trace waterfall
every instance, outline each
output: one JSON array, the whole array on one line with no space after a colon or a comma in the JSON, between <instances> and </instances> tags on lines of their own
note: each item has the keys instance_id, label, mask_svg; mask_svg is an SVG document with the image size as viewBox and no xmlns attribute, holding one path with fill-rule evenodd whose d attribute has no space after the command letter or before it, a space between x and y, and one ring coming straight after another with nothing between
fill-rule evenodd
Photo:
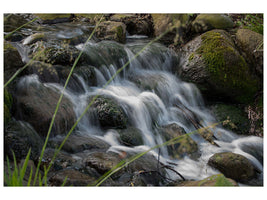
<instances>
[{"instance_id":1,"label":"waterfall","mask_svg":"<svg viewBox=\"0 0 267 200\"><path fill-rule=\"evenodd\" d=\"M116 72L120 68L138 52L146 43L142 42L134 42L123 45L113 42L87 43L85 47L85 53L88 58L88 65L94 66L96 81L97 86L91 87L87 86L85 80L80 75L76 74L84 92L74 93L70 90L66 90L65 95L73 103L77 118L80 116L88 104L88 99L93 96L98 95L105 96L117 102L129 119L129 124L140 131L144 144L131 147L122 145L118 140L118 133L116 129L103 129L93 114L85 115L78 125L78 129L84 134L91 134L101 138L111 145L109 151L116 152L120 150L138 152L146 150L158 144L165 142L165 138L160 134L159 127L171 124L175 124L184 129L187 134L197 129L192 120L196 121L201 127L206 127L216 122L215 118L211 115L209 111L205 106L201 93L195 85L181 80L173 74L172 70L177 58L175 54L162 45L157 43L150 46L140 55L134 60L105 88L101 88ZM260 160L259 155L250 151L250 148L254 148L256 152L263 152L263 139L253 136L245 137L241 137L230 131L219 126L213 128L217 146L211 144L197 134L189 135L198 144L200 155L199 159L192 159L187 156L181 159L172 159L171 162L175 164L175 170L179 171L187 179L191 179L200 180L218 172L207 165L208 160L214 153L229 151L243 155L249 159L258 169L263 170L263 164ZM160 158L161 162L167 163L171 160L167 147L162 147ZM22 80L19 87L27 87L27 84L32 84L38 82L36 75ZM58 91L62 91L63 86L57 83L46 83L45 86L53 88ZM157 157L158 150L150 152ZM168 173L170 177L175 176L172 171ZM83 45L77 45L77 49L81 49Z\"/></svg>"}]
</instances>

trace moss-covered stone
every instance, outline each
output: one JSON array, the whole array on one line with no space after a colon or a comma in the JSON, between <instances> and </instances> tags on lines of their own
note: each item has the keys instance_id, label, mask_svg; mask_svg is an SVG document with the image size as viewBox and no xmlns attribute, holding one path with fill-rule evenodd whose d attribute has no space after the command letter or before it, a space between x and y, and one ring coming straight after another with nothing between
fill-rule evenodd
<instances>
[{"instance_id":1,"label":"moss-covered stone","mask_svg":"<svg viewBox=\"0 0 267 200\"><path fill-rule=\"evenodd\" d=\"M42 22L42 23L47 24L53 24L57 23L68 22L72 20L73 16L73 14L54 14L46 13L38 14L38 13L33 15L37 16Z\"/></svg>"},{"instance_id":2,"label":"moss-covered stone","mask_svg":"<svg viewBox=\"0 0 267 200\"><path fill-rule=\"evenodd\" d=\"M183 48L182 56L185 58L182 67L178 68L178 73L183 80L195 83L208 99L232 102L245 103L251 102L255 94L260 88L259 83L259 79L253 74L245 60L239 53L234 43L229 34L225 31L216 29L205 33L186 44Z\"/></svg>"},{"instance_id":3,"label":"moss-covered stone","mask_svg":"<svg viewBox=\"0 0 267 200\"><path fill-rule=\"evenodd\" d=\"M245 157L241 155L229 152L225 152L223 153L219 153L215 154L209 159L208 164L222 172L226 177L231 178L237 181L245 183L255 177L255 168L251 162Z\"/></svg>"},{"instance_id":4,"label":"moss-covered stone","mask_svg":"<svg viewBox=\"0 0 267 200\"><path fill-rule=\"evenodd\" d=\"M117 130L120 136L121 143L127 146L135 146L142 145L144 144L141 131L138 129L134 127L129 127L126 129Z\"/></svg>"},{"instance_id":5,"label":"moss-covered stone","mask_svg":"<svg viewBox=\"0 0 267 200\"><path fill-rule=\"evenodd\" d=\"M230 17L227 16L222 14L199 14L193 22L192 25L193 30L198 33L207 31L213 29L226 29L233 28L234 24Z\"/></svg>"},{"instance_id":6,"label":"moss-covered stone","mask_svg":"<svg viewBox=\"0 0 267 200\"><path fill-rule=\"evenodd\" d=\"M211 73L211 78L213 82L225 88L226 92L234 89L238 94L235 98L237 101L244 102L248 102L252 100L257 90L257 81L250 76L249 68L245 61L243 57L239 55L230 41L220 32L211 31L206 33L201 36L202 40L202 44L197 51L197 53L201 54L209 72Z\"/></svg>"},{"instance_id":7,"label":"moss-covered stone","mask_svg":"<svg viewBox=\"0 0 267 200\"><path fill-rule=\"evenodd\" d=\"M207 187L214 186L224 186L222 187L229 186L238 186L238 184L233 180L229 178L227 178L222 174L216 174L202 180L198 181L185 181L178 184L176 185L179 186L209 186Z\"/></svg>"}]
</instances>

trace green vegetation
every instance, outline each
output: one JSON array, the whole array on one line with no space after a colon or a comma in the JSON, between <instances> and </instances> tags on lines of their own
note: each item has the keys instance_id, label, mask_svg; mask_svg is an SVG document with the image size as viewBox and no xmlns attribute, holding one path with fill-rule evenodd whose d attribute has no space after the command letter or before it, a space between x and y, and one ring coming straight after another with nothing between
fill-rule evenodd
<instances>
[{"instance_id":1,"label":"green vegetation","mask_svg":"<svg viewBox=\"0 0 267 200\"><path fill-rule=\"evenodd\" d=\"M244 28L249 29L258 33L263 34L263 14L246 14L245 17L239 20L238 19L237 25L238 25Z\"/></svg>"}]
</instances>

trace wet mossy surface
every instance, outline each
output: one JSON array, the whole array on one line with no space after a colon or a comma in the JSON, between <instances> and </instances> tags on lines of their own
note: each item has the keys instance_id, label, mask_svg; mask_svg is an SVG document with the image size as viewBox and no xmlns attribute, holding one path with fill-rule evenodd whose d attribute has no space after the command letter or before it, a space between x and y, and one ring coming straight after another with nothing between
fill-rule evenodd
<instances>
[{"instance_id":1,"label":"wet mossy surface","mask_svg":"<svg viewBox=\"0 0 267 200\"><path fill-rule=\"evenodd\" d=\"M249 68L244 59L234 48L233 43L221 33L217 31L209 31L201 36L202 41L201 45L196 52L202 56L204 61L207 66L207 70L210 72L212 81L216 86L224 88L225 92L231 93L233 91L237 93L234 98L237 101L243 103L247 103L253 100L253 96L254 96L258 88L258 84L257 79L255 79L251 76Z\"/></svg>"}]
</instances>

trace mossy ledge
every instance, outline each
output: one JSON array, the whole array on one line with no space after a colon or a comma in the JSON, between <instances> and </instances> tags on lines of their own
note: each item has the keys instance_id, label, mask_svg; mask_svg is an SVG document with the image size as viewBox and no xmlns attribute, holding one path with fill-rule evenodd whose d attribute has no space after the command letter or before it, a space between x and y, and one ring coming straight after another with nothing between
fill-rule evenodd
<instances>
[{"instance_id":1,"label":"mossy ledge","mask_svg":"<svg viewBox=\"0 0 267 200\"><path fill-rule=\"evenodd\" d=\"M214 83L219 87L225 88L225 93L231 93L232 90L236 92L234 99L241 103L247 103L251 101L257 90L257 86L258 84L257 80L252 77L250 73L249 68L244 59L239 53L235 50L233 42L222 32L218 31L211 31L204 33L201 37L202 40L201 45L196 52L202 56L203 60L207 67L207 69L211 74L211 78Z\"/></svg>"}]
</instances>

